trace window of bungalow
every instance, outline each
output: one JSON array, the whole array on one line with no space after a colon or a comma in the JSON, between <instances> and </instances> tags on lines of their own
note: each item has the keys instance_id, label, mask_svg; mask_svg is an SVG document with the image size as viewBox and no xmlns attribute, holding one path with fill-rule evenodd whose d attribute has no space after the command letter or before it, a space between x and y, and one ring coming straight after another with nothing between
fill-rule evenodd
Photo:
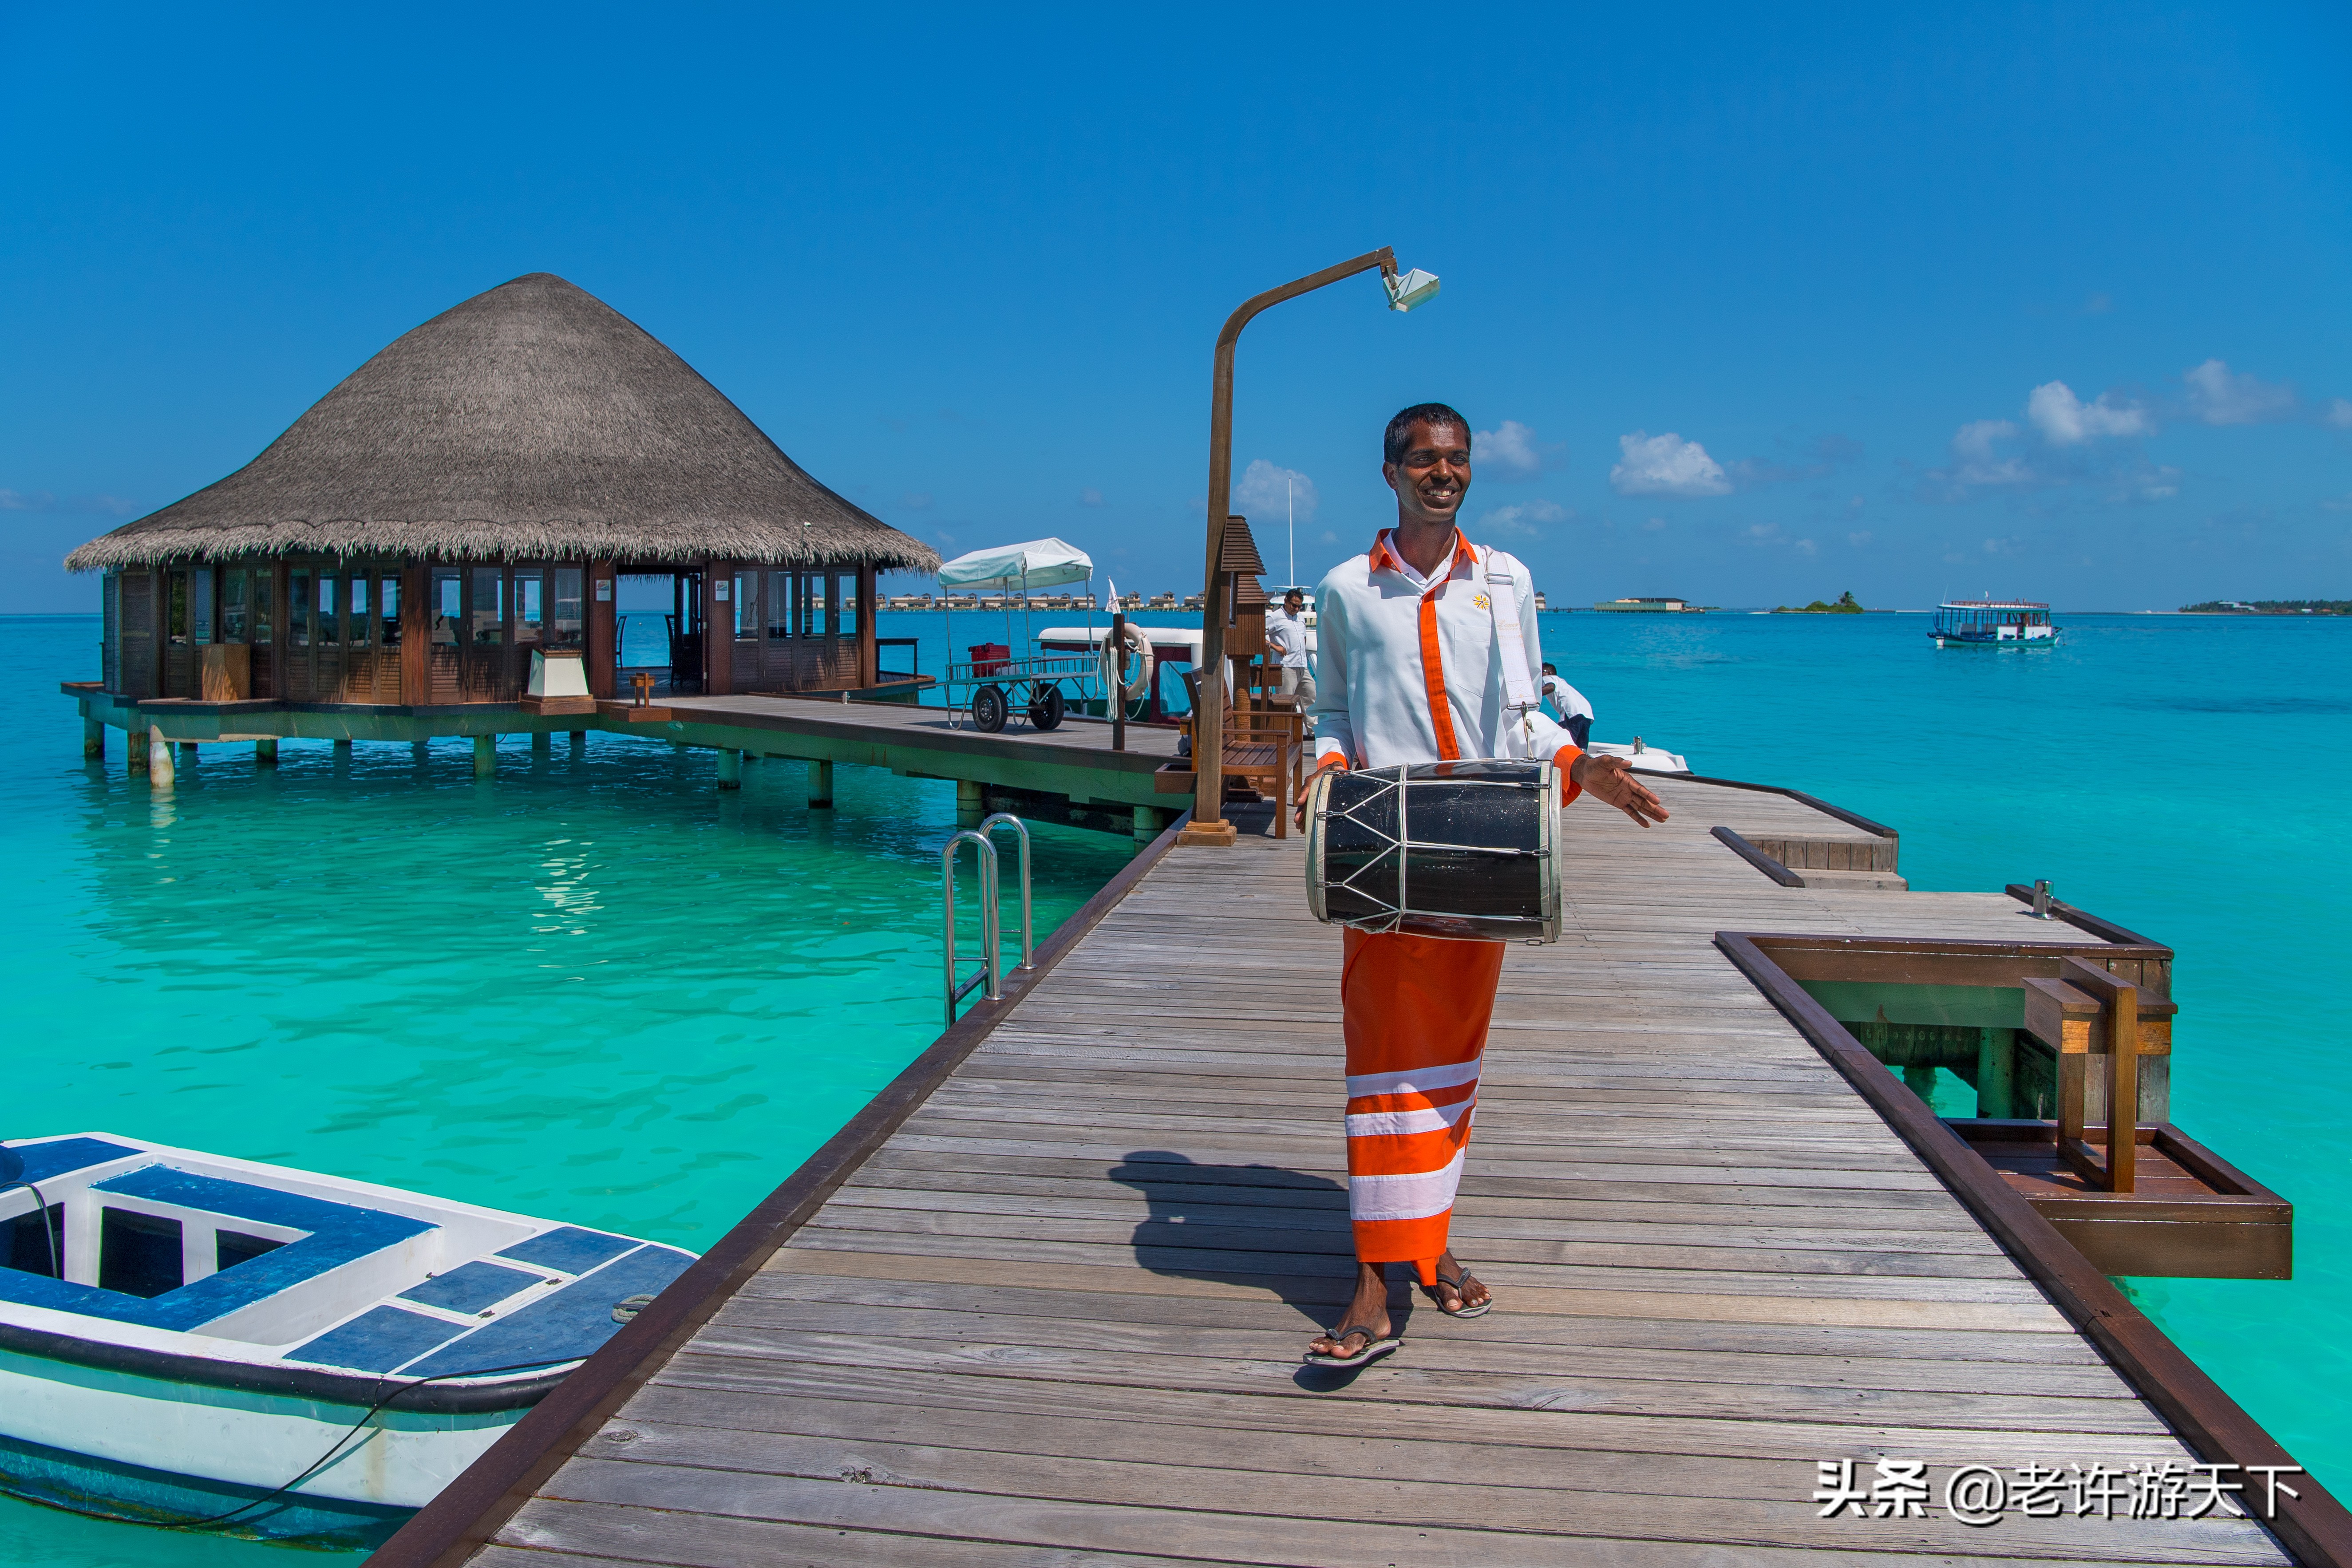
<instances>
[{"instance_id":1,"label":"window of bungalow","mask_svg":"<svg viewBox=\"0 0 2352 1568\"><path fill-rule=\"evenodd\" d=\"M397 573L386 571L379 576L377 603L380 646L387 649L397 649L402 644L401 603L401 577Z\"/></svg>"},{"instance_id":2,"label":"window of bungalow","mask_svg":"<svg viewBox=\"0 0 2352 1568\"><path fill-rule=\"evenodd\" d=\"M222 642L227 644L242 644L247 641L249 619L248 596L251 574L248 568L239 566L225 569L222 577L219 636Z\"/></svg>"},{"instance_id":3,"label":"window of bungalow","mask_svg":"<svg viewBox=\"0 0 2352 1568\"><path fill-rule=\"evenodd\" d=\"M824 636L837 637L841 633L840 576L829 573L824 579Z\"/></svg>"},{"instance_id":4,"label":"window of bungalow","mask_svg":"<svg viewBox=\"0 0 2352 1568\"><path fill-rule=\"evenodd\" d=\"M339 614L341 578L322 569L318 577L317 612L315 632L318 646L324 647L339 647L341 640L341 617Z\"/></svg>"},{"instance_id":5,"label":"window of bungalow","mask_svg":"<svg viewBox=\"0 0 2352 1568\"><path fill-rule=\"evenodd\" d=\"M371 576L366 570L356 571L349 580L349 612L345 623L347 640L352 647L364 647L370 642L372 618L369 609L369 591Z\"/></svg>"},{"instance_id":6,"label":"window of bungalow","mask_svg":"<svg viewBox=\"0 0 2352 1568\"><path fill-rule=\"evenodd\" d=\"M576 566L555 566L550 572L551 618L548 625L548 644L551 647L575 648L584 646L583 570Z\"/></svg>"},{"instance_id":7,"label":"window of bungalow","mask_svg":"<svg viewBox=\"0 0 2352 1568\"><path fill-rule=\"evenodd\" d=\"M785 572L767 573L767 597L765 605L768 639L772 640L786 640L792 636L791 616L793 574Z\"/></svg>"},{"instance_id":8,"label":"window of bungalow","mask_svg":"<svg viewBox=\"0 0 2352 1568\"><path fill-rule=\"evenodd\" d=\"M476 567L472 573L471 621L471 643L477 647L499 647L504 640L505 602L505 580L500 567Z\"/></svg>"},{"instance_id":9,"label":"window of bungalow","mask_svg":"<svg viewBox=\"0 0 2352 1568\"><path fill-rule=\"evenodd\" d=\"M848 585L844 605L845 611L844 622L846 635L854 638L859 636L861 620L870 612L870 608L856 594L856 577L851 576L843 579Z\"/></svg>"},{"instance_id":10,"label":"window of bungalow","mask_svg":"<svg viewBox=\"0 0 2352 1568\"><path fill-rule=\"evenodd\" d=\"M215 626L214 595L215 574L212 568L197 567L189 574L189 615L192 641L198 645L209 645L214 641Z\"/></svg>"},{"instance_id":11,"label":"window of bungalow","mask_svg":"<svg viewBox=\"0 0 2352 1568\"><path fill-rule=\"evenodd\" d=\"M454 647L458 644L463 622L463 575L460 568L440 567L434 570L431 605L432 623L431 640L436 646Z\"/></svg>"},{"instance_id":12,"label":"window of bungalow","mask_svg":"<svg viewBox=\"0 0 2352 1568\"><path fill-rule=\"evenodd\" d=\"M541 566L516 568L513 578L516 618L515 639L519 645L534 646L541 643L545 618L544 589L545 573Z\"/></svg>"},{"instance_id":13,"label":"window of bungalow","mask_svg":"<svg viewBox=\"0 0 2352 1568\"><path fill-rule=\"evenodd\" d=\"M289 647L307 647L310 643L310 571L298 567L289 572Z\"/></svg>"},{"instance_id":14,"label":"window of bungalow","mask_svg":"<svg viewBox=\"0 0 2352 1568\"><path fill-rule=\"evenodd\" d=\"M253 569L251 584L252 604L252 639L255 644L266 647L272 642L275 565L264 565Z\"/></svg>"},{"instance_id":15,"label":"window of bungalow","mask_svg":"<svg viewBox=\"0 0 2352 1568\"><path fill-rule=\"evenodd\" d=\"M166 576L166 632L169 642L175 645L185 645L188 641L188 574L184 571L172 571Z\"/></svg>"},{"instance_id":16,"label":"window of bungalow","mask_svg":"<svg viewBox=\"0 0 2352 1568\"><path fill-rule=\"evenodd\" d=\"M761 574L754 571L739 571L734 575L734 637L738 640L757 639L761 635L761 609L758 598Z\"/></svg>"}]
</instances>

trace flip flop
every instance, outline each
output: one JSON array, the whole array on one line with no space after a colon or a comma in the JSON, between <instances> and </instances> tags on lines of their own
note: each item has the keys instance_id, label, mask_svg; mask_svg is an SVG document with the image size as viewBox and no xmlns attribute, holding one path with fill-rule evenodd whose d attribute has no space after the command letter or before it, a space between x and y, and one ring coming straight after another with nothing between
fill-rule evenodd
<instances>
[{"instance_id":1,"label":"flip flop","mask_svg":"<svg viewBox=\"0 0 2352 1568\"><path fill-rule=\"evenodd\" d=\"M1475 1306L1448 1308L1433 1289L1430 1293L1436 1300L1441 1311L1450 1317L1465 1320L1477 1318L1486 1313L1495 1304L1491 1293L1486 1300ZM1465 1280L1468 1276L1466 1269L1462 1277L1448 1277L1440 1272L1436 1276L1439 1282L1453 1288L1457 1300L1465 1298Z\"/></svg>"},{"instance_id":2,"label":"flip flop","mask_svg":"<svg viewBox=\"0 0 2352 1568\"><path fill-rule=\"evenodd\" d=\"M1367 1325L1346 1324L1325 1337L1343 1344L1350 1336L1362 1335L1367 1343L1354 1354L1334 1355L1309 1351L1301 1357L1307 1364L1327 1369L1347 1369L1360 1366L1394 1352L1402 1346L1402 1337L1379 1338Z\"/></svg>"}]
</instances>

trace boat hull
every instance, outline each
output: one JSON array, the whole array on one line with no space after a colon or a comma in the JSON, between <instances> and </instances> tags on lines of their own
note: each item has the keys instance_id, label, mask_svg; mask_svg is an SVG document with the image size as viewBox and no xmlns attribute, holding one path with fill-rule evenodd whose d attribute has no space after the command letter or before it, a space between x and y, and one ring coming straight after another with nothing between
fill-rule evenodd
<instances>
[{"instance_id":1,"label":"boat hull","mask_svg":"<svg viewBox=\"0 0 2352 1568\"><path fill-rule=\"evenodd\" d=\"M370 1415L367 1405L166 1379L0 1350L0 1467L10 1489L83 1506L115 1504L133 1515L183 1518L220 1512L278 1489L341 1447L336 1460L293 1489L289 1505L240 1520L253 1533L272 1536L364 1530L423 1506L525 1414L525 1408L462 1413L383 1409ZM186 1457L203 1455L209 1475L184 1474Z\"/></svg>"}]
</instances>

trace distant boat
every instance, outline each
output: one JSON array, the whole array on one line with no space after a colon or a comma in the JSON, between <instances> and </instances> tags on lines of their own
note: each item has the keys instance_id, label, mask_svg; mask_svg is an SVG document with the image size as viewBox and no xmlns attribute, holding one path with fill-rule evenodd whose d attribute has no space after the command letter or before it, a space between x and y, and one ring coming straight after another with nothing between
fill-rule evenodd
<instances>
[{"instance_id":1,"label":"distant boat","mask_svg":"<svg viewBox=\"0 0 2352 1568\"><path fill-rule=\"evenodd\" d=\"M1927 634L1937 647L1985 647L2011 649L2047 648L2056 646L2060 628L2051 625L2047 603L2021 601L2000 601L1988 598L1976 601L1948 601L1939 605L1933 626Z\"/></svg>"},{"instance_id":2,"label":"distant boat","mask_svg":"<svg viewBox=\"0 0 2352 1568\"><path fill-rule=\"evenodd\" d=\"M0 1143L0 1492L133 1521L209 1524L236 1533L344 1547L372 1546L436 1495L694 1260L677 1247L371 1184L94 1132Z\"/></svg>"}]
</instances>

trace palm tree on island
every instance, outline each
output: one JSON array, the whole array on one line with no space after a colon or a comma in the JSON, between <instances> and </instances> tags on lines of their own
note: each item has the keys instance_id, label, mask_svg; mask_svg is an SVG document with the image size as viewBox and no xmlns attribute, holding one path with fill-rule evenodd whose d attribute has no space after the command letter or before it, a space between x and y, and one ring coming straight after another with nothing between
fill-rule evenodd
<instances>
[{"instance_id":1,"label":"palm tree on island","mask_svg":"<svg viewBox=\"0 0 2352 1568\"><path fill-rule=\"evenodd\" d=\"M1833 605L1818 599L1802 607L1776 606L1772 614L1813 614L1858 615L1865 613L1864 606L1861 605L1850 591L1845 591Z\"/></svg>"}]
</instances>

